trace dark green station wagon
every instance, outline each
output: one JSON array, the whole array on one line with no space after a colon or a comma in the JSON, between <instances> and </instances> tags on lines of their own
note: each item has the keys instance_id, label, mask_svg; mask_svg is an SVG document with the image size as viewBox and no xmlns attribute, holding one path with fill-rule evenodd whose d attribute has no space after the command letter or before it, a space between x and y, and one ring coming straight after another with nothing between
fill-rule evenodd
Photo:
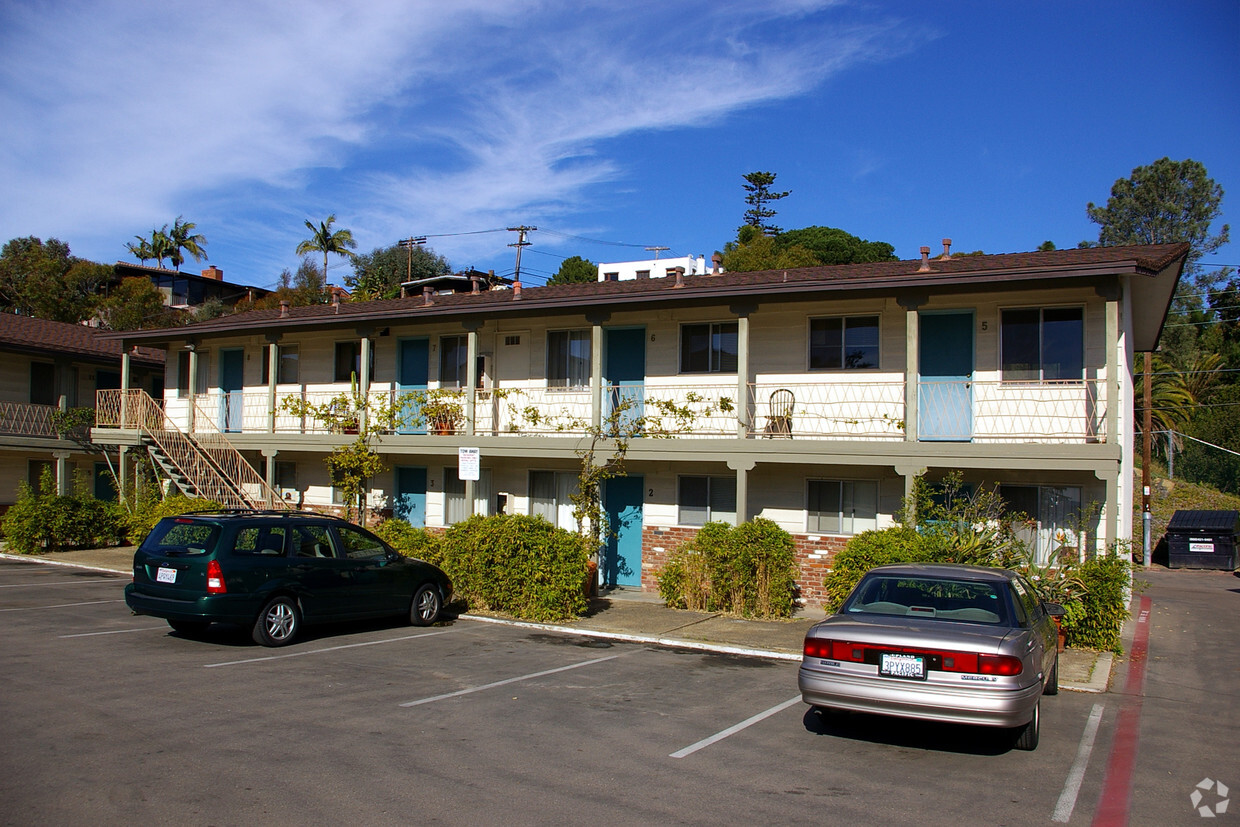
<instances>
[{"instance_id":1,"label":"dark green station wagon","mask_svg":"<svg viewBox=\"0 0 1240 827\"><path fill-rule=\"evenodd\" d=\"M437 567L424 561L403 557L375 535L342 519L310 512L228 511L194 513L161 519L135 552L133 582L125 588L126 603L135 614L165 618L174 630L187 634L201 633L213 621L250 627L255 642L272 647L291 643L306 624L405 614L417 625L435 624L452 594L451 580Z\"/></svg>"}]
</instances>

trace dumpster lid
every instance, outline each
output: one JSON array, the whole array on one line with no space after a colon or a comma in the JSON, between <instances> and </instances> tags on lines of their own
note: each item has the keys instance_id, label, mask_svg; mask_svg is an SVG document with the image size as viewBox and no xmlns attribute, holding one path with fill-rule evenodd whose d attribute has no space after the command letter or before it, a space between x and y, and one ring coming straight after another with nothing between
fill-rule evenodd
<instances>
[{"instance_id":1,"label":"dumpster lid","mask_svg":"<svg viewBox=\"0 0 1240 827\"><path fill-rule=\"evenodd\" d=\"M1168 531L1192 532L1196 531L1219 532L1235 532L1240 528L1237 524L1240 520L1240 511L1232 510L1177 510L1173 515L1167 526Z\"/></svg>"}]
</instances>

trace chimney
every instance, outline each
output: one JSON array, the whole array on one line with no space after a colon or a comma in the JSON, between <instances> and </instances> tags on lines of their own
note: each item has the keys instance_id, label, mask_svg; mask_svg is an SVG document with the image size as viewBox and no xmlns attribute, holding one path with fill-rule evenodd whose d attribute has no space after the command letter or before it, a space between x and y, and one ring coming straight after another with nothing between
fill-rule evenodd
<instances>
[{"instance_id":1,"label":"chimney","mask_svg":"<svg viewBox=\"0 0 1240 827\"><path fill-rule=\"evenodd\" d=\"M952 241L949 237L942 239L943 249L943 253L941 257L942 260L950 260L951 258L950 249Z\"/></svg>"},{"instance_id":2,"label":"chimney","mask_svg":"<svg viewBox=\"0 0 1240 827\"><path fill-rule=\"evenodd\" d=\"M470 276L471 288L471 294L475 295L479 294L479 278L475 276Z\"/></svg>"},{"instance_id":3,"label":"chimney","mask_svg":"<svg viewBox=\"0 0 1240 827\"><path fill-rule=\"evenodd\" d=\"M521 298L522 286L520 281L514 281L512 287L513 296L513 300L520 300Z\"/></svg>"},{"instance_id":4,"label":"chimney","mask_svg":"<svg viewBox=\"0 0 1240 827\"><path fill-rule=\"evenodd\" d=\"M720 253L717 252L713 254L711 259L712 263L712 275L722 273L722 257Z\"/></svg>"},{"instance_id":5,"label":"chimney","mask_svg":"<svg viewBox=\"0 0 1240 827\"><path fill-rule=\"evenodd\" d=\"M222 270L213 265L201 271L201 275L203 278L216 280L218 281L222 280Z\"/></svg>"},{"instance_id":6,"label":"chimney","mask_svg":"<svg viewBox=\"0 0 1240 827\"><path fill-rule=\"evenodd\" d=\"M423 286L423 290L424 306L431 306L433 303L433 292L429 284Z\"/></svg>"},{"instance_id":7,"label":"chimney","mask_svg":"<svg viewBox=\"0 0 1240 827\"><path fill-rule=\"evenodd\" d=\"M290 304L289 300L280 300L280 318L287 318L289 314L289 310Z\"/></svg>"},{"instance_id":8,"label":"chimney","mask_svg":"<svg viewBox=\"0 0 1240 827\"><path fill-rule=\"evenodd\" d=\"M930 246L922 246L920 249L922 260L920 267L918 268L918 272L930 272L929 260Z\"/></svg>"},{"instance_id":9,"label":"chimney","mask_svg":"<svg viewBox=\"0 0 1240 827\"><path fill-rule=\"evenodd\" d=\"M682 266L678 266L674 268L675 276L675 287L679 288L684 286L684 282L685 268Z\"/></svg>"},{"instance_id":10,"label":"chimney","mask_svg":"<svg viewBox=\"0 0 1240 827\"><path fill-rule=\"evenodd\" d=\"M332 298L331 303L336 314L338 314L340 309L340 293L335 286L331 287Z\"/></svg>"}]
</instances>

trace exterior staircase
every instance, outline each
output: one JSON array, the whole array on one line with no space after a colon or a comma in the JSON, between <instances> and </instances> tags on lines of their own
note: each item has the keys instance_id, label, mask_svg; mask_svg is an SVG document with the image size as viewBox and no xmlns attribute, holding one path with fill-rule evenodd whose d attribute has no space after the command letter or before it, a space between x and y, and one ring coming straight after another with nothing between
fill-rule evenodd
<instances>
[{"instance_id":1,"label":"exterior staircase","mask_svg":"<svg viewBox=\"0 0 1240 827\"><path fill-rule=\"evenodd\" d=\"M285 509L289 507L217 429L187 434L166 416L162 408L144 391L132 389L100 391L95 426L136 430L153 461L181 492L190 497L211 499L233 509ZM211 418L197 410L196 422L210 428L215 427Z\"/></svg>"}]
</instances>

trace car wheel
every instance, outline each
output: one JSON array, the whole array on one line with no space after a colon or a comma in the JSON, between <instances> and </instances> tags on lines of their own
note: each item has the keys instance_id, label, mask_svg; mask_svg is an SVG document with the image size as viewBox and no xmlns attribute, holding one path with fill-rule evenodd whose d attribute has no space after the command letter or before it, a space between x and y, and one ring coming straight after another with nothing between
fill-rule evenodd
<instances>
[{"instance_id":1,"label":"car wheel","mask_svg":"<svg viewBox=\"0 0 1240 827\"><path fill-rule=\"evenodd\" d=\"M209 622L176 620L168 619L168 625L177 633L188 636L201 635L209 627Z\"/></svg>"},{"instance_id":2,"label":"car wheel","mask_svg":"<svg viewBox=\"0 0 1240 827\"><path fill-rule=\"evenodd\" d=\"M1017 730L1017 737L1014 745L1016 749L1027 751L1035 750L1038 745L1040 724L1040 700L1035 706L1032 719L1025 725Z\"/></svg>"},{"instance_id":3,"label":"car wheel","mask_svg":"<svg viewBox=\"0 0 1240 827\"><path fill-rule=\"evenodd\" d=\"M1059 690L1058 665L1059 657L1057 652L1055 658L1050 677L1047 681L1042 694L1048 696L1053 696L1058 694Z\"/></svg>"},{"instance_id":4,"label":"car wheel","mask_svg":"<svg viewBox=\"0 0 1240 827\"><path fill-rule=\"evenodd\" d=\"M252 635L255 642L265 646L274 647L286 645L292 642L300 630L301 619L299 610L294 600L286 596L277 596L269 601L262 609L254 625Z\"/></svg>"},{"instance_id":5,"label":"car wheel","mask_svg":"<svg viewBox=\"0 0 1240 827\"><path fill-rule=\"evenodd\" d=\"M442 599L437 588L431 584L425 584L416 591L411 604L410 617L412 624L420 626L430 626L438 620L442 609Z\"/></svg>"}]
</instances>

